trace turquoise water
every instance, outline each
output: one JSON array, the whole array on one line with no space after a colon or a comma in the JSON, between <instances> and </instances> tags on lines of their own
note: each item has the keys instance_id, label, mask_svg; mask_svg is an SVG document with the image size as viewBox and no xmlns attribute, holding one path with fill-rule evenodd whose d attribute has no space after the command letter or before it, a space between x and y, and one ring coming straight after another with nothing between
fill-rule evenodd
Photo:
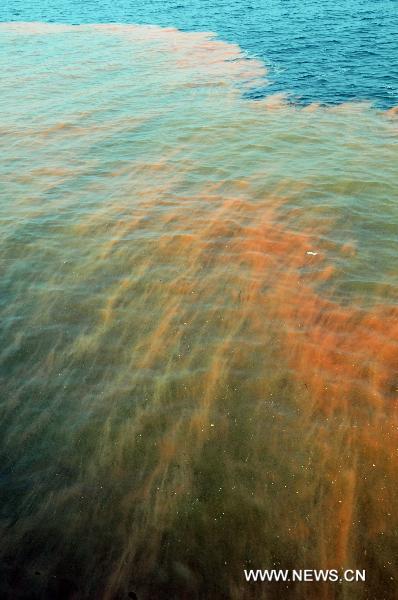
<instances>
[{"instance_id":1,"label":"turquoise water","mask_svg":"<svg viewBox=\"0 0 398 600\"><path fill-rule=\"evenodd\" d=\"M265 89L261 86L252 93L253 97L260 97L265 93L289 92L292 102L307 104L315 101L330 104L362 99L369 100L381 107L390 107L398 104L398 6L396 0L313 0L306 2L295 0L239 0L234 2L201 0L185 1L155 0L151 2L143 0L120 0L104 2L97 0L54 0L50 2L41 0L4 0L0 8L0 21L39 21L76 24L109 22L151 24L175 27L188 31L214 31L224 40L238 44L248 53L263 60L269 68L271 86Z\"/></svg>"},{"instance_id":2,"label":"turquoise water","mask_svg":"<svg viewBox=\"0 0 398 600\"><path fill-rule=\"evenodd\" d=\"M396 598L398 422L396 407L398 343L397 270L397 115L364 101L322 107L315 101L300 105L266 87L269 74L262 60L252 59L237 45L205 33L131 25L57 25L36 22L0 25L0 176L1 360L0 455L1 595L6 598L273 599ZM246 584L243 568L285 568L367 569L366 583ZM262 99L251 99L262 88L270 90Z\"/></svg>"}]
</instances>

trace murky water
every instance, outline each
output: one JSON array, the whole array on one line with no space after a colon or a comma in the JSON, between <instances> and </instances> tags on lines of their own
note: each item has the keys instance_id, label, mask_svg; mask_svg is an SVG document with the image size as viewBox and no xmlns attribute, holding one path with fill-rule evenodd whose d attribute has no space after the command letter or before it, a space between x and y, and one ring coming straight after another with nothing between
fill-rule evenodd
<instances>
[{"instance_id":1,"label":"murky water","mask_svg":"<svg viewBox=\"0 0 398 600\"><path fill-rule=\"evenodd\" d=\"M398 72L397 67L398 45L398 13L396 0L301 0L233 0L192 0L175 2L171 0L108 0L3 0L0 6L0 21L41 21L72 24L108 22L150 24L177 28L187 31L214 31L224 40L238 44L248 53L265 61L269 70L269 85L257 87L251 91L252 98L260 97L267 93L289 92L292 102L305 105L315 102L333 104L363 99L371 101L383 108L398 105Z\"/></svg>"},{"instance_id":2,"label":"murky water","mask_svg":"<svg viewBox=\"0 0 398 600\"><path fill-rule=\"evenodd\" d=\"M251 598L395 598L397 593L398 417L396 408L398 343L397 270L397 116L361 102L326 108L312 104L303 109L288 105L280 94L253 103L249 92L266 84L263 63L248 59L237 47L204 34L140 26L71 26L35 24L5 24L0 27L0 143L2 198L0 207L1 323L1 590L4 598L39 598L239 599ZM243 568L366 568L367 582L351 584L246 584Z\"/></svg>"}]
</instances>

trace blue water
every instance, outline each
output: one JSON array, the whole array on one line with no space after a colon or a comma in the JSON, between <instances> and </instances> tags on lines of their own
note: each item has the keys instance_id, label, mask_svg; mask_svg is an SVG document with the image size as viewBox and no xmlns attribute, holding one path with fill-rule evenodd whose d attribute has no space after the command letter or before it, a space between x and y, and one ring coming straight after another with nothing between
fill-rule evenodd
<instances>
[{"instance_id":1,"label":"blue water","mask_svg":"<svg viewBox=\"0 0 398 600\"><path fill-rule=\"evenodd\" d=\"M269 93L288 92L292 101L304 105L313 102L332 104L361 99L371 100L377 107L388 108L398 103L398 4L396 0L313 0L306 2L299 0L238 0L234 2L201 0L178 1L164 0L118 0L114 1L76 0L4 0L0 7L0 21L38 21L72 23L72 24L114 22L163 25L177 27L183 30L212 30L225 40L238 43L249 54L263 59L268 67L270 84L266 89L259 89L251 94L256 98Z\"/></svg>"}]
</instances>

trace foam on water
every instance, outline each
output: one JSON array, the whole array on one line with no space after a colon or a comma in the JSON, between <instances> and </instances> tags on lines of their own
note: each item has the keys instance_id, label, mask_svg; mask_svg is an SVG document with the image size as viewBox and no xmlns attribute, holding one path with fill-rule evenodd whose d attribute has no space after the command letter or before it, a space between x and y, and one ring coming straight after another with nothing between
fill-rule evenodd
<instances>
[{"instance_id":1,"label":"foam on water","mask_svg":"<svg viewBox=\"0 0 398 600\"><path fill-rule=\"evenodd\" d=\"M327 108L314 104L303 109L290 105L282 94L254 102L245 98L246 90L265 82L266 72L261 62L249 60L237 46L219 41L210 33L185 33L169 28L109 25L77 26L30 24L1 24L0 79L2 98L0 106L2 203L0 207L1 313L1 460L2 592L47 597L76 592L79 597L116 598L132 590L141 598L280 598L280 584L252 588L243 581L243 568L367 568L367 583L348 586L289 584L283 592L286 598L393 597L397 522L397 302L397 117L360 102Z\"/></svg>"}]
</instances>

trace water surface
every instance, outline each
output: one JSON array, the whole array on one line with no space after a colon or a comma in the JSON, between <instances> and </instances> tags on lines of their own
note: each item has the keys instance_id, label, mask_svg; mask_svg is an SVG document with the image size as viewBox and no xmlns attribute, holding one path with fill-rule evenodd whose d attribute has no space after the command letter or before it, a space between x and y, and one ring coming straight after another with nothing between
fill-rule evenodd
<instances>
[{"instance_id":1,"label":"water surface","mask_svg":"<svg viewBox=\"0 0 398 600\"><path fill-rule=\"evenodd\" d=\"M262 59L268 65L270 86L260 86L251 92L253 98L261 97L266 93L289 92L292 102L307 105L314 101L329 104L365 99L381 107L390 107L398 104L398 9L397 0L316 0L304 2L300 0L236 0L232 2L225 0L151 0L116 0L110 1L88 0L3 0L0 10L0 21L40 21L71 24L116 22L123 23L155 24L190 31L213 31L224 40L239 44L248 54Z\"/></svg>"},{"instance_id":2,"label":"water surface","mask_svg":"<svg viewBox=\"0 0 398 600\"><path fill-rule=\"evenodd\" d=\"M283 598L396 598L398 421L396 409L397 322L397 121L394 115L361 102L299 108L272 93L254 103L250 92L264 85L267 75L263 63L209 34L127 25L68 26L33 23L0 26L1 144L2 201L0 206L1 324L1 592L5 598L87 598L210 599L281 598L281 585L245 584L243 568L366 568L367 582L351 584L285 584Z\"/></svg>"}]
</instances>

